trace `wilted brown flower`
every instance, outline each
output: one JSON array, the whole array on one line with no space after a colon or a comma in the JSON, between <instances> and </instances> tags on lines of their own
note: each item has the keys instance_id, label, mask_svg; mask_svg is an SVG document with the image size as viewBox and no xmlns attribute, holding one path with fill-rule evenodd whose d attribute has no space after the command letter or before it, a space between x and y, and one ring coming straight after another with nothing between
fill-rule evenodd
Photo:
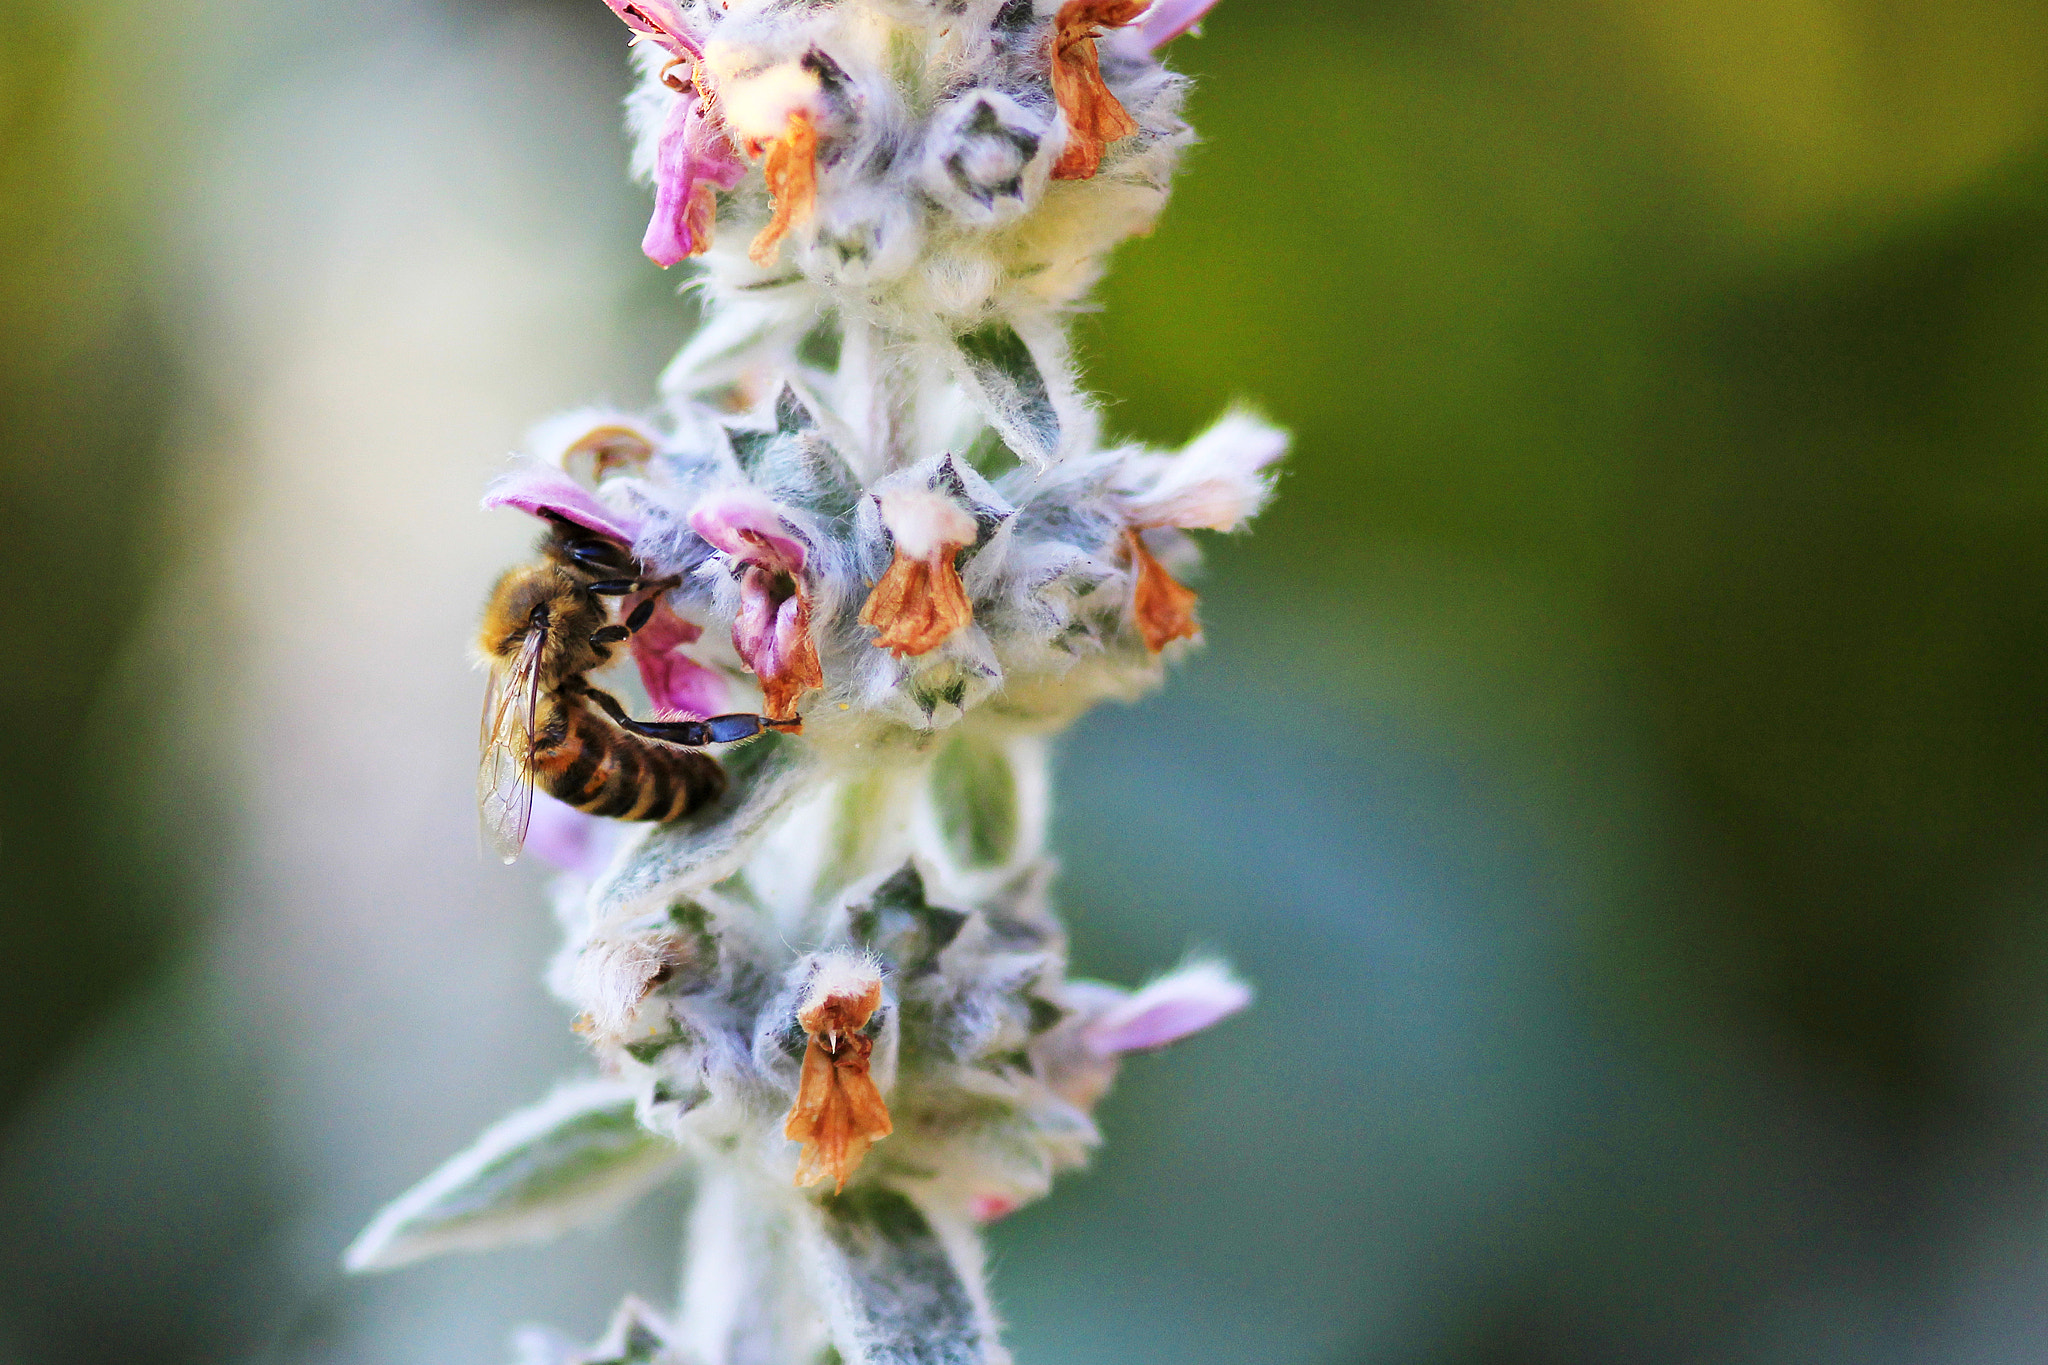
<instances>
[{"instance_id":1,"label":"wilted brown flower","mask_svg":"<svg viewBox=\"0 0 2048 1365\"><path fill-rule=\"evenodd\" d=\"M858 972L821 973L813 1002L800 1011L797 1019L809 1036L797 1098L785 1122L785 1136L803 1144L794 1181L802 1187L830 1178L840 1191L874 1142L894 1131L888 1109L869 1072L874 1041L862 1032L881 1001L881 982L870 967L862 980L843 979Z\"/></svg>"},{"instance_id":2,"label":"wilted brown flower","mask_svg":"<svg viewBox=\"0 0 2048 1365\"><path fill-rule=\"evenodd\" d=\"M1141 530L1127 527L1126 540L1133 566L1135 580L1133 604L1136 621L1149 649L1156 653L1172 640L1197 636L1201 632L1195 611L1198 594L1175 579L1145 545Z\"/></svg>"},{"instance_id":3,"label":"wilted brown flower","mask_svg":"<svg viewBox=\"0 0 2048 1365\"><path fill-rule=\"evenodd\" d=\"M1090 179L1096 174L1106 143L1138 132L1138 126L1101 78L1096 41L1101 28L1121 27L1135 21L1147 8L1146 0L1069 0L1057 13L1051 44L1052 87L1055 99L1068 125L1068 142L1051 172L1053 179Z\"/></svg>"}]
</instances>

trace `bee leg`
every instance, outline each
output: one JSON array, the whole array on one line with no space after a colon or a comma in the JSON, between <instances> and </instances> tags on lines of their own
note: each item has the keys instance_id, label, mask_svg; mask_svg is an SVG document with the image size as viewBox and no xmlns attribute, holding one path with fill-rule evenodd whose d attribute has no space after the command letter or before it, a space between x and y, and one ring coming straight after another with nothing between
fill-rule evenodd
<instances>
[{"instance_id":1,"label":"bee leg","mask_svg":"<svg viewBox=\"0 0 2048 1365\"><path fill-rule=\"evenodd\" d=\"M630 591L634 593L647 593L646 597L634 607L624 621L630 632L638 632L652 617L659 598L667 592L681 586L681 579L673 576L659 581L641 580L632 584Z\"/></svg>"},{"instance_id":2,"label":"bee leg","mask_svg":"<svg viewBox=\"0 0 2048 1365\"><path fill-rule=\"evenodd\" d=\"M636 567L628 547L616 541L588 530L554 512L543 512L557 527L551 538L558 544L559 550L577 565L588 570L618 572Z\"/></svg>"},{"instance_id":3,"label":"bee leg","mask_svg":"<svg viewBox=\"0 0 2048 1365\"><path fill-rule=\"evenodd\" d=\"M636 733L685 745L723 744L753 739L770 730L801 731L801 720L777 721L753 713L729 713L698 721L647 724L635 722L629 727Z\"/></svg>"},{"instance_id":4,"label":"bee leg","mask_svg":"<svg viewBox=\"0 0 2048 1365\"><path fill-rule=\"evenodd\" d=\"M626 728L630 728L635 724L615 697L604 691L585 683L580 690L594 702L615 722Z\"/></svg>"},{"instance_id":5,"label":"bee leg","mask_svg":"<svg viewBox=\"0 0 2048 1365\"><path fill-rule=\"evenodd\" d=\"M689 720L674 722L627 722L626 728L638 735L687 747L700 747L720 740L702 721Z\"/></svg>"},{"instance_id":6,"label":"bee leg","mask_svg":"<svg viewBox=\"0 0 2048 1365\"><path fill-rule=\"evenodd\" d=\"M629 614L623 623L609 624L598 629L590 636L589 643L600 650L605 650L611 645L621 642L644 627L653 614L654 604L651 598L644 601Z\"/></svg>"},{"instance_id":7,"label":"bee leg","mask_svg":"<svg viewBox=\"0 0 2048 1365\"><path fill-rule=\"evenodd\" d=\"M704 722L694 721L644 723L633 720L615 698L603 691L585 684L584 693L624 730L637 735L691 747L699 747L711 741L711 734Z\"/></svg>"}]
</instances>

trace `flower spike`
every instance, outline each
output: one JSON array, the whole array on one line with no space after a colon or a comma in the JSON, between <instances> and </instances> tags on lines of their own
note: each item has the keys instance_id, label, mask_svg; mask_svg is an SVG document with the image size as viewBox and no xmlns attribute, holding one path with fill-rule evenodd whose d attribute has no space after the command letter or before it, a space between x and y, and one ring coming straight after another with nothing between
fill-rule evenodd
<instances>
[{"instance_id":1,"label":"flower spike","mask_svg":"<svg viewBox=\"0 0 2048 1365\"><path fill-rule=\"evenodd\" d=\"M1068 976L1067 939L1052 902L1050 738L1098 704L1157 687L1176 641L1198 636L1197 595L1174 577L1198 561L1197 535L1237 531L1271 499L1287 436L1248 411L1231 412L1178 450L1106 442L1068 331L1117 244L1155 224L1192 131L1180 117L1189 84L1156 54L1203 19L1215 0L605 0L632 35L640 81L627 104L636 170L655 190L642 248L663 266L686 262L703 316L648 412L589 406L543 423L487 499L549 520L543 561L499 580L480 641L493 664L479 781L493 834L520 825L532 850L564 868L552 889L566 941L546 975L603 1076L495 1128L379 1218L351 1269L577 1227L687 1169L692 1187L687 1280L674 1318L632 1301L595 1347L532 1334L522 1365L685 1365L732 1360L1006 1364L976 1226L1040 1198L1102 1140L1092 1113L1130 1056L1176 1042L1247 1007L1251 991L1218 962L1193 962L1136 991ZM544 759L556 801L523 802Z\"/></svg>"}]
</instances>

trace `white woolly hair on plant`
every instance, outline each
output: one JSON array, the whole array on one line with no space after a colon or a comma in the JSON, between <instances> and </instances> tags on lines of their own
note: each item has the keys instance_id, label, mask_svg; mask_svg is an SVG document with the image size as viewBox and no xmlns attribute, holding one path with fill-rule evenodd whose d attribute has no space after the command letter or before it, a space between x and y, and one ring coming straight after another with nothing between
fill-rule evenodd
<instances>
[{"instance_id":1,"label":"white woolly hair on plant","mask_svg":"<svg viewBox=\"0 0 2048 1365\"><path fill-rule=\"evenodd\" d=\"M1237 409L1178 451L1105 443L1071 358L1066 326L1114 245L1155 220L1188 130L1178 117L1184 87L1157 50L1198 23L1210 0L604 0L630 32L642 80L628 101L635 171L655 192L643 249L701 293L705 316L663 377L656 411L588 407L543 421L484 501L536 517L540 550L495 586L476 645L491 671L479 803L494 840L553 862L564 945L547 971L600 1073L508 1118L381 1213L347 1254L353 1271L550 1235L600 1219L655 1184L687 1174L693 1194L681 1302L673 1313L630 1299L595 1346L531 1330L516 1345L522 1365L996 1365L1007 1361L986 1286L980 1227L1048 1191L1101 1141L1091 1115L1126 1057L1187 1038L1249 1005L1252 992L1218 960L1194 960L1135 991L1068 977L1066 937L1051 903L1049 738L1100 701L1138 697L1200 636L1196 535L1240 530L1269 501L1286 434Z\"/></svg>"}]
</instances>

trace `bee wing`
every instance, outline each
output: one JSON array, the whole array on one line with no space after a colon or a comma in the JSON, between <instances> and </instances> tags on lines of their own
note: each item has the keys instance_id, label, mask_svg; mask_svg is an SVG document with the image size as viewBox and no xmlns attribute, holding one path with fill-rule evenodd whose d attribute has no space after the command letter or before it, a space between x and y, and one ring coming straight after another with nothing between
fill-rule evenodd
<instances>
[{"instance_id":1,"label":"bee wing","mask_svg":"<svg viewBox=\"0 0 2048 1365\"><path fill-rule=\"evenodd\" d=\"M511 666L493 669L485 699L480 738L480 758L477 782L480 823L487 840L506 864L515 861L522 848L531 819L535 785L533 757L545 631L532 630Z\"/></svg>"}]
</instances>

